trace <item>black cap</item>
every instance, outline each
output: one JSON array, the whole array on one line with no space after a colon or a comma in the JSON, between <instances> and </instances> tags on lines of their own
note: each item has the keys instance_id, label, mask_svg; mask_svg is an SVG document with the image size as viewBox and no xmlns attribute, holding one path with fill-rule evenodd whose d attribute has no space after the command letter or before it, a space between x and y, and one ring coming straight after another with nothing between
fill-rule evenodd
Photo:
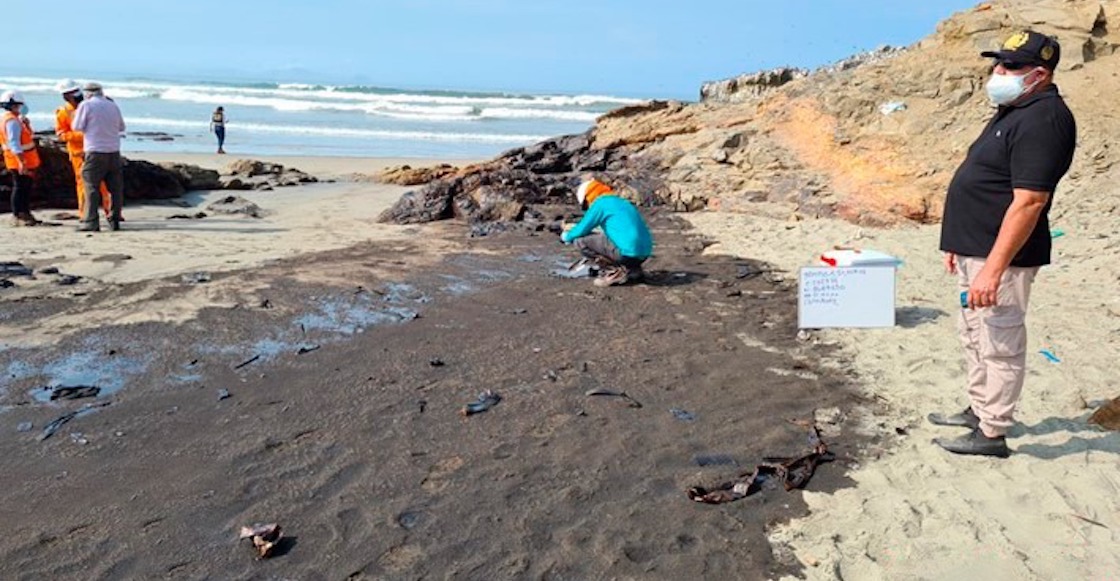
<instances>
[{"instance_id":1,"label":"black cap","mask_svg":"<svg viewBox=\"0 0 1120 581\"><path fill-rule=\"evenodd\" d=\"M981 53L982 57L993 58L1002 63L1012 63L1020 65L1035 65L1042 66L1053 71L1059 63L1061 51L1059 43L1054 37L1028 30L1024 30L1014 34L1006 40L999 51L986 51Z\"/></svg>"}]
</instances>

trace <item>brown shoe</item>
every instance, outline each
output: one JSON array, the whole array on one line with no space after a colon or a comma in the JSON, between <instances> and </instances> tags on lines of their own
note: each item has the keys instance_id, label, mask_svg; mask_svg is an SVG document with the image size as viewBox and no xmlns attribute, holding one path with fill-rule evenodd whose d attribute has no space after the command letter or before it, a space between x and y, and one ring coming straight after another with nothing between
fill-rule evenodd
<instances>
[{"instance_id":1,"label":"brown shoe","mask_svg":"<svg viewBox=\"0 0 1120 581\"><path fill-rule=\"evenodd\" d=\"M625 284L628 280L628 273L626 268L621 266L615 266L601 270L599 275L592 283L598 287L607 287Z\"/></svg>"},{"instance_id":2,"label":"brown shoe","mask_svg":"<svg viewBox=\"0 0 1120 581\"><path fill-rule=\"evenodd\" d=\"M15 221L17 226L32 227L42 224L42 222L29 213L15 215Z\"/></svg>"}]
</instances>

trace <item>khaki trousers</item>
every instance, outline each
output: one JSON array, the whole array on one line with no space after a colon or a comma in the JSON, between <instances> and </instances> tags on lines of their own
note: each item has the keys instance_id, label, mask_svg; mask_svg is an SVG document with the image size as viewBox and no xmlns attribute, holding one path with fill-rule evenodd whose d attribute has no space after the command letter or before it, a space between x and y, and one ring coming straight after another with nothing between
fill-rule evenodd
<instances>
[{"instance_id":1,"label":"khaki trousers","mask_svg":"<svg viewBox=\"0 0 1120 581\"><path fill-rule=\"evenodd\" d=\"M996 306L977 309L962 308L958 323L958 329L968 368L968 390L973 412L979 417L982 431L989 437L1003 436L1014 422L1013 415L1020 397L1025 378L1027 335L1025 322L1031 287L1039 267L1009 267L1001 278ZM985 264L984 258L958 257L959 290L966 291Z\"/></svg>"}]
</instances>

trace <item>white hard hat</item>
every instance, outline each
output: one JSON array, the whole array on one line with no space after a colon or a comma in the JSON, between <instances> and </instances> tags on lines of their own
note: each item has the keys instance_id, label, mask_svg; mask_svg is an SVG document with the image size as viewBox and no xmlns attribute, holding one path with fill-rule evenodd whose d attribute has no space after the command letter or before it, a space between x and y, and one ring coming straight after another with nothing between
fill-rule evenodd
<instances>
[{"instance_id":1,"label":"white hard hat","mask_svg":"<svg viewBox=\"0 0 1120 581\"><path fill-rule=\"evenodd\" d=\"M57 91L62 94L66 94L82 90L81 87L75 80L67 79L59 82L56 86Z\"/></svg>"},{"instance_id":2,"label":"white hard hat","mask_svg":"<svg viewBox=\"0 0 1120 581\"><path fill-rule=\"evenodd\" d=\"M576 194L577 200L579 204L583 204L584 200L586 199L587 191L591 185L591 181L583 181L579 186Z\"/></svg>"},{"instance_id":3,"label":"white hard hat","mask_svg":"<svg viewBox=\"0 0 1120 581\"><path fill-rule=\"evenodd\" d=\"M0 103L17 103L24 104L25 102L23 96L20 92L16 91L7 91L0 95Z\"/></svg>"}]
</instances>

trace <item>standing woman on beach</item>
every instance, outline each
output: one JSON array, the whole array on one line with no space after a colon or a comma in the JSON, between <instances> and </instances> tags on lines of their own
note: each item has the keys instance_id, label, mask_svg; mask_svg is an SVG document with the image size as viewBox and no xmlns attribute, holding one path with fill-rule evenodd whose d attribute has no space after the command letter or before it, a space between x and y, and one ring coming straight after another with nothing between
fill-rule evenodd
<instances>
[{"instance_id":1,"label":"standing woman on beach","mask_svg":"<svg viewBox=\"0 0 1120 581\"><path fill-rule=\"evenodd\" d=\"M225 137L225 127L226 119L223 106L220 106L213 112L210 124L211 131L216 135L218 142L217 154L226 154L223 148Z\"/></svg>"},{"instance_id":2,"label":"standing woman on beach","mask_svg":"<svg viewBox=\"0 0 1120 581\"><path fill-rule=\"evenodd\" d=\"M4 165L12 176L11 195L11 211L17 226L34 226L41 223L30 212L30 193L33 186L36 172L40 165L40 161L32 128L26 117L27 109L22 93L7 90L0 98L0 147L3 151Z\"/></svg>"}]
</instances>

